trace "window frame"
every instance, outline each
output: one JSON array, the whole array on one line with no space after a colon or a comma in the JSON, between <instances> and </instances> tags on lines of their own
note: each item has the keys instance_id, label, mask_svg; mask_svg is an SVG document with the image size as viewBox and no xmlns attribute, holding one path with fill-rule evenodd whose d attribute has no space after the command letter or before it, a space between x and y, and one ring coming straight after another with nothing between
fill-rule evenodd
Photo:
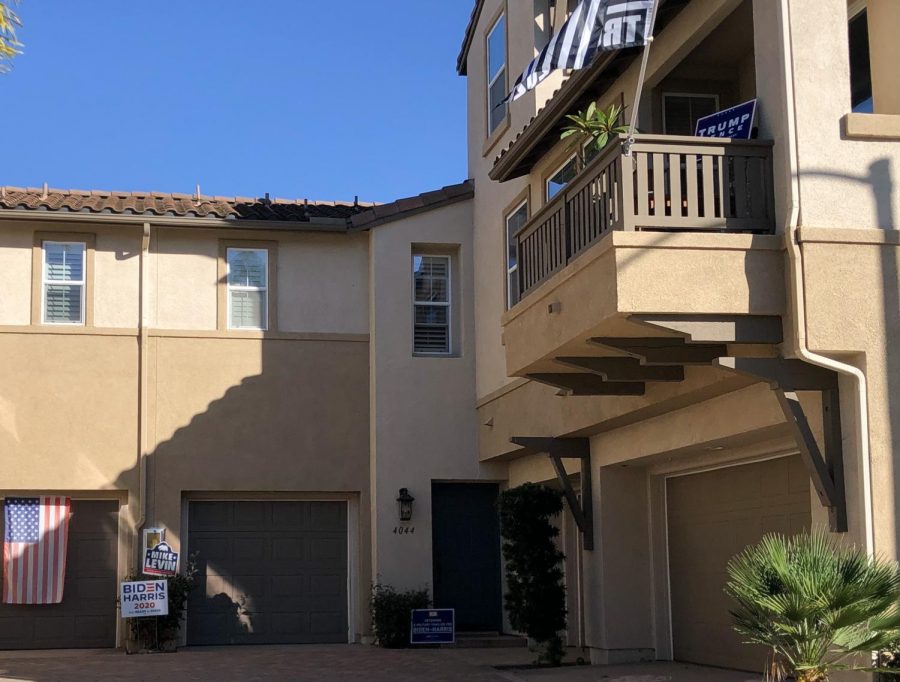
<instances>
[{"instance_id":1,"label":"window frame","mask_svg":"<svg viewBox=\"0 0 900 682\"><path fill-rule=\"evenodd\" d=\"M702 98L714 98L716 111L721 111L721 99L718 93L700 92L672 92L666 91L661 93L661 110L662 128L663 134L667 134L666 109L666 102L667 98L672 97ZM694 131L690 132L692 136Z\"/></svg>"},{"instance_id":2,"label":"window frame","mask_svg":"<svg viewBox=\"0 0 900 682\"><path fill-rule=\"evenodd\" d=\"M575 170L576 177L578 173L577 164L577 154L574 153L569 156L549 173L545 176L544 183L544 197L545 205L550 203L568 186L568 182L555 193L551 197L550 190L550 181L563 170L568 164L573 163L576 165Z\"/></svg>"},{"instance_id":3,"label":"window frame","mask_svg":"<svg viewBox=\"0 0 900 682\"><path fill-rule=\"evenodd\" d=\"M32 250L31 314L30 319L31 326L45 326L63 329L93 328L94 324L93 315L93 298L94 256L96 241L96 235L92 233L69 231L52 232L38 230L33 233ZM45 267L44 244L48 243L79 244L83 245L82 262L81 322L58 322L46 321L45 308ZM57 282L57 284L67 284L67 282Z\"/></svg>"},{"instance_id":4,"label":"window frame","mask_svg":"<svg viewBox=\"0 0 900 682\"><path fill-rule=\"evenodd\" d=\"M87 243L80 240L73 240L43 239L41 245L42 258L41 277L41 324L57 326L84 326L86 319L87 254ZM81 280L50 280L47 276L47 244L63 246L81 246ZM52 321L47 318L47 299L46 295L48 286L80 286L79 313L79 320L74 322L62 321Z\"/></svg>"},{"instance_id":5,"label":"window frame","mask_svg":"<svg viewBox=\"0 0 900 682\"><path fill-rule=\"evenodd\" d=\"M412 351L413 357L451 357L455 355L453 318L454 314L454 299L453 292L454 280L453 275L454 259L452 254L436 252L414 248L411 253L410 265L412 313L411 337ZM446 351L427 351L417 350L415 338L416 322L415 318L417 306L447 307L447 338ZM437 258L445 260L447 264L447 280L446 284L447 302L423 301L418 301L416 297L415 264L415 258Z\"/></svg>"},{"instance_id":6,"label":"window frame","mask_svg":"<svg viewBox=\"0 0 900 682\"><path fill-rule=\"evenodd\" d=\"M496 125L492 127L492 110L491 90L502 75L504 82L504 93L509 94L509 73L508 14L506 4L504 2L498 13L490 24L485 34L484 43L485 55L486 119L486 138L490 139L502 129L509 115L509 103L502 104L505 109L503 118L498 121ZM491 54L490 45L492 36L497 29L501 21L503 22L503 64L495 76L491 76Z\"/></svg>"},{"instance_id":7,"label":"window frame","mask_svg":"<svg viewBox=\"0 0 900 682\"><path fill-rule=\"evenodd\" d=\"M512 298L511 277L515 274L517 289L520 264L517 257L515 266L510 269L509 264L510 243L509 220L524 207L526 225L531 217L531 209L529 193L527 189L507 209L504 213L504 230L503 241L504 247L503 258L504 268L506 273L504 298L506 310L512 309L521 299L521 291L514 302Z\"/></svg>"},{"instance_id":8,"label":"window frame","mask_svg":"<svg viewBox=\"0 0 900 682\"><path fill-rule=\"evenodd\" d=\"M234 335L244 334L253 337L277 331L277 253L278 241L260 241L219 239L217 327L219 331ZM228 255L231 250L256 251L265 251L267 255L266 284L265 327L233 327L231 316L231 286L228 281L230 269ZM241 290L251 290L245 287Z\"/></svg>"}]
</instances>

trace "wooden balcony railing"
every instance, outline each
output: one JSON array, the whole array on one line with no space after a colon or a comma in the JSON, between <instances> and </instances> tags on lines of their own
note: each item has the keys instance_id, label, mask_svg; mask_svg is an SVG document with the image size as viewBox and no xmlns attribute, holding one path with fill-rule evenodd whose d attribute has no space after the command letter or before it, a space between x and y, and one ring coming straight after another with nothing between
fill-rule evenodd
<instances>
[{"instance_id":1,"label":"wooden balcony railing","mask_svg":"<svg viewBox=\"0 0 900 682\"><path fill-rule=\"evenodd\" d=\"M673 136L636 135L630 158L623 155L624 136L611 143L516 234L520 299L613 230L644 231L696 231L762 233L774 233L774 187L772 177L772 142Z\"/></svg>"}]
</instances>

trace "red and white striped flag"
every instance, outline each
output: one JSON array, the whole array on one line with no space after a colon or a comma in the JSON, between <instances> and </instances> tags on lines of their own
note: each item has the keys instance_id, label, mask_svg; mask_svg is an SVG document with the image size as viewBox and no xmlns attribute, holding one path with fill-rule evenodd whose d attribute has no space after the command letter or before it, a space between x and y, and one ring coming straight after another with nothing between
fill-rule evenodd
<instances>
[{"instance_id":1,"label":"red and white striped flag","mask_svg":"<svg viewBox=\"0 0 900 682\"><path fill-rule=\"evenodd\" d=\"M3 604L59 604L63 599L70 506L70 498L56 496L35 498L6 498L4 508L5 530L3 552Z\"/></svg>"}]
</instances>

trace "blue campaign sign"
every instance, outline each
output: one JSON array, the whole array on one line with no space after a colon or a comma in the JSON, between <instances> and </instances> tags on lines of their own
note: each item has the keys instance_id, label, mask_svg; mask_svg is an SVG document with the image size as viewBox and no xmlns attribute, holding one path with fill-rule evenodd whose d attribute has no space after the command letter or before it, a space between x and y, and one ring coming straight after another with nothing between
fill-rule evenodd
<instances>
[{"instance_id":1,"label":"blue campaign sign","mask_svg":"<svg viewBox=\"0 0 900 682\"><path fill-rule=\"evenodd\" d=\"M455 643L455 609L414 609L411 613L410 644L450 644Z\"/></svg>"},{"instance_id":2,"label":"blue campaign sign","mask_svg":"<svg viewBox=\"0 0 900 682\"><path fill-rule=\"evenodd\" d=\"M695 136L741 139L750 139L755 117L757 100L755 99L722 111L702 118L697 121Z\"/></svg>"}]
</instances>

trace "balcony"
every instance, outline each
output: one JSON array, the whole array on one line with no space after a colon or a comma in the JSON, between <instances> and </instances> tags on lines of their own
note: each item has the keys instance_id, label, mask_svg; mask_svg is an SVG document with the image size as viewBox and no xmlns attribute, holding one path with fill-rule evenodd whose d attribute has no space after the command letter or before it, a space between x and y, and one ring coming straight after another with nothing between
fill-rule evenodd
<instances>
[{"instance_id":1,"label":"balcony","mask_svg":"<svg viewBox=\"0 0 900 682\"><path fill-rule=\"evenodd\" d=\"M624 136L613 142L516 234L520 299L524 299L553 275L577 259L610 232L702 232L756 234L775 234L771 142L636 134L630 157L623 154Z\"/></svg>"}]
</instances>

